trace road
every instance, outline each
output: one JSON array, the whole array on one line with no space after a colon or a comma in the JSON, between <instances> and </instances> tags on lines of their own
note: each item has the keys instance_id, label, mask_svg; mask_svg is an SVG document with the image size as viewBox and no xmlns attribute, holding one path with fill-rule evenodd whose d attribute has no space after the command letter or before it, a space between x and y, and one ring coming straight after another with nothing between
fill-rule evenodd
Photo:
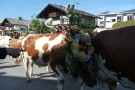
<instances>
[{"instance_id":1,"label":"road","mask_svg":"<svg viewBox=\"0 0 135 90\"><path fill-rule=\"evenodd\" d=\"M29 83L25 83L25 71L23 65L23 63L21 63L17 65L15 64L13 59L12 58L7 56L7 58L5 59L0 59L0 90L57 90L57 79L54 73L50 73L46 71L46 67L42 67L40 68L35 65L34 66L34 76L32 78L32 83L28 84ZM80 81L78 78L77 82L73 82L75 81L70 77L71 78L67 78L64 85L65 89L66 90L80 90L79 85L80 87ZM86 90L108 90L108 88L106 87L96 86L93 88L86 87ZM119 85L118 89L121 90L129 90L124 88Z\"/></svg>"}]
</instances>

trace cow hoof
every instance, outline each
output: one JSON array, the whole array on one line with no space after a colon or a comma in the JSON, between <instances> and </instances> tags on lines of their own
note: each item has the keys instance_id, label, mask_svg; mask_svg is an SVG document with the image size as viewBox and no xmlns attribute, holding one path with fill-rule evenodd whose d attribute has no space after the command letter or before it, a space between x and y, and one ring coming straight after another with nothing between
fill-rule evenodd
<instances>
[{"instance_id":1,"label":"cow hoof","mask_svg":"<svg viewBox=\"0 0 135 90\"><path fill-rule=\"evenodd\" d=\"M18 65L20 63L17 61L14 62Z\"/></svg>"},{"instance_id":2,"label":"cow hoof","mask_svg":"<svg viewBox=\"0 0 135 90\"><path fill-rule=\"evenodd\" d=\"M26 80L26 83L31 83L31 80Z\"/></svg>"}]
</instances>

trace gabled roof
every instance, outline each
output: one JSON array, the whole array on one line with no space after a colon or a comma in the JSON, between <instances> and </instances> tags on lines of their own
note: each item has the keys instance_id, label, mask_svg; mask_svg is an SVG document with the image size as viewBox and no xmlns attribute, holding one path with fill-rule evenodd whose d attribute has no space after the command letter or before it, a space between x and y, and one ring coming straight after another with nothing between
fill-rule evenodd
<instances>
[{"instance_id":1,"label":"gabled roof","mask_svg":"<svg viewBox=\"0 0 135 90\"><path fill-rule=\"evenodd\" d=\"M67 8L61 5L52 4L48 4L37 16L37 18L42 18L43 14L47 12L47 8L50 7L52 7L60 10L66 14L65 12L65 8ZM83 15L90 17L101 18L97 16L84 11L79 10L75 9L76 12Z\"/></svg>"},{"instance_id":2,"label":"gabled roof","mask_svg":"<svg viewBox=\"0 0 135 90\"><path fill-rule=\"evenodd\" d=\"M5 18L1 24L2 25L4 25L4 22L7 20L8 21L13 25L19 25L28 26L29 23L30 25L31 21L32 20L26 20L22 19L22 20L10 18Z\"/></svg>"},{"instance_id":3,"label":"gabled roof","mask_svg":"<svg viewBox=\"0 0 135 90\"><path fill-rule=\"evenodd\" d=\"M61 5L51 4L47 4L49 5L56 8L61 10L64 11L65 7Z\"/></svg>"}]
</instances>

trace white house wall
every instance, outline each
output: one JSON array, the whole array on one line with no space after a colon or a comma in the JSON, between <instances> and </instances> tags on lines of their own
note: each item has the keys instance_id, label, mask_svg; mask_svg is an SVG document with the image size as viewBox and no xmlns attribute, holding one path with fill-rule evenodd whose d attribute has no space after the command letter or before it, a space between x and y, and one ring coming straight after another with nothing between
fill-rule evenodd
<instances>
[{"instance_id":1,"label":"white house wall","mask_svg":"<svg viewBox=\"0 0 135 90\"><path fill-rule=\"evenodd\" d=\"M52 25L55 25L60 24L60 20L53 20L52 23Z\"/></svg>"},{"instance_id":2,"label":"white house wall","mask_svg":"<svg viewBox=\"0 0 135 90\"><path fill-rule=\"evenodd\" d=\"M52 19L52 18L49 18L45 20L45 25L50 27L49 25L52 24L52 27L53 25L57 25L57 24L69 24L69 18L65 16L61 16L60 19ZM62 22L62 19L64 22ZM49 24L49 25L48 25Z\"/></svg>"},{"instance_id":3,"label":"white house wall","mask_svg":"<svg viewBox=\"0 0 135 90\"><path fill-rule=\"evenodd\" d=\"M18 25L14 25L12 29L12 27L7 27L6 30L13 30L11 29L18 30L19 32L23 32L26 28L27 30L27 26Z\"/></svg>"},{"instance_id":4,"label":"white house wall","mask_svg":"<svg viewBox=\"0 0 135 90\"><path fill-rule=\"evenodd\" d=\"M106 16L106 27L107 29L111 29L113 24L116 23L117 19L116 15L112 16ZM111 21L114 19L115 19L115 22Z\"/></svg>"},{"instance_id":5,"label":"white house wall","mask_svg":"<svg viewBox=\"0 0 135 90\"><path fill-rule=\"evenodd\" d=\"M97 25L98 24L99 25L103 25L99 22L104 22L105 16L99 16L103 19L98 19Z\"/></svg>"},{"instance_id":6,"label":"white house wall","mask_svg":"<svg viewBox=\"0 0 135 90\"><path fill-rule=\"evenodd\" d=\"M14 25L14 29L17 30L22 30L23 28L23 30L27 28L26 26L18 25Z\"/></svg>"},{"instance_id":7,"label":"white house wall","mask_svg":"<svg viewBox=\"0 0 135 90\"><path fill-rule=\"evenodd\" d=\"M125 15L123 15L123 22L126 21L127 21L127 16Z\"/></svg>"},{"instance_id":8,"label":"white house wall","mask_svg":"<svg viewBox=\"0 0 135 90\"><path fill-rule=\"evenodd\" d=\"M103 19L97 19L97 25L98 25L100 29L111 29L113 25L113 24L117 23L118 20L117 19L118 16L121 16L122 18L122 22L128 21L128 15L133 15L133 19L135 20L135 12L131 13L125 13L111 14L105 14L97 15ZM115 19L115 22L112 22L112 19ZM103 23L101 25L101 22L105 22Z\"/></svg>"}]
</instances>

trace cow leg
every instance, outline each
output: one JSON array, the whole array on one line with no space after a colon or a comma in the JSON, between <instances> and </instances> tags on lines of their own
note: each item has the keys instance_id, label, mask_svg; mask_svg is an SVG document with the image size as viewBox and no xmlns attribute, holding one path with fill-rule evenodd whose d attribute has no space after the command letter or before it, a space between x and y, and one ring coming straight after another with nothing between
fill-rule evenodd
<instances>
[{"instance_id":1,"label":"cow leg","mask_svg":"<svg viewBox=\"0 0 135 90\"><path fill-rule=\"evenodd\" d=\"M80 90L85 90L85 86L86 86L85 82L82 81L81 85Z\"/></svg>"},{"instance_id":2,"label":"cow leg","mask_svg":"<svg viewBox=\"0 0 135 90\"><path fill-rule=\"evenodd\" d=\"M64 82L63 78L60 77L62 76L58 76L58 84L57 89L60 90L64 90L63 84L64 86Z\"/></svg>"},{"instance_id":3,"label":"cow leg","mask_svg":"<svg viewBox=\"0 0 135 90\"><path fill-rule=\"evenodd\" d=\"M28 75L33 76L34 75L33 72L33 67L34 63L31 59L30 64L30 74Z\"/></svg>"},{"instance_id":4,"label":"cow leg","mask_svg":"<svg viewBox=\"0 0 135 90\"><path fill-rule=\"evenodd\" d=\"M97 64L101 71L102 72L97 72L101 74L99 75L97 75L101 77L100 79L98 78L99 81L101 78L103 79L101 81L105 80L106 81L108 85L110 90L117 90L117 81L116 83L117 79L117 78L110 73L105 67L103 64L103 61L101 55L96 55L95 53L95 56L96 60L95 60Z\"/></svg>"},{"instance_id":5,"label":"cow leg","mask_svg":"<svg viewBox=\"0 0 135 90\"><path fill-rule=\"evenodd\" d=\"M21 51L20 54L17 58L14 58L15 63L18 64L22 61L23 55Z\"/></svg>"},{"instance_id":6,"label":"cow leg","mask_svg":"<svg viewBox=\"0 0 135 90\"><path fill-rule=\"evenodd\" d=\"M48 66L46 67L48 72L52 72L51 68Z\"/></svg>"},{"instance_id":7,"label":"cow leg","mask_svg":"<svg viewBox=\"0 0 135 90\"><path fill-rule=\"evenodd\" d=\"M49 69L48 65L47 67L46 65L46 71L50 72Z\"/></svg>"},{"instance_id":8,"label":"cow leg","mask_svg":"<svg viewBox=\"0 0 135 90\"><path fill-rule=\"evenodd\" d=\"M117 82L114 81L110 79L108 79L107 82L108 85L110 90L117 90Z\"/></svg>"},{"instance_id":9,"label":"cow leg","mask_svg":"<svg viewBox=\"0 0 135 90\"><path fill-rule=\"evenodd\" d=\"M56 74L58 78L58 86L57 86L58 90L64 90L64 87L63 87L64 86L64 79L65 79L63 73L61 72L61 69L59 65L56 66L56 70L57 70L58 74ZM58 75L59 74L59 75Z\"/></svg>"},{"instance_id":10,"label":"cow leg","mask_svg":"<svg viewBox=\"0 0 135 90\"><path fill-rule=\"evenodd\" d=\"M47 66L46 69L48 72L52 72L50 64L50 61L49 61Z\"/></svg>"},{"instance_id":11,"label":"cow leg","mask_svg":"<svg viewBox=\"0 0 135 90\"><path fill-rule=\"evenodd\" d=\"M31 83L31 82L28 70L29 62L28 57L27 59L24 55L23 62L24 64L24 68L26 72L26 83Z\"/></svg>"},{"instance_id":12,"label":"cow leg","mask_svg":"<svg viewBox=\"0 0 135 90\"><path fill-rule=\"evenodd\" d=\"M14 59L16 64L19 64L22 60L22 54L20 54L20 56L18 58Z\"/></svg>"}]
</instances>

